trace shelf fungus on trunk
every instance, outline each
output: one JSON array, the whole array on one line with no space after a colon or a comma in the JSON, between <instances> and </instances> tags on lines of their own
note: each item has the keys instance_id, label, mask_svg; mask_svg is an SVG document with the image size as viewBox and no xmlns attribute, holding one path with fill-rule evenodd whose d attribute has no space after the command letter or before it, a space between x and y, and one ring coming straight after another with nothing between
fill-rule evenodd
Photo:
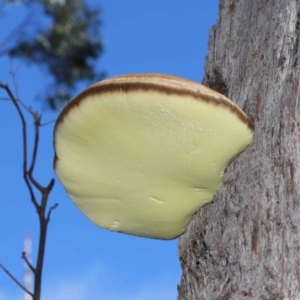
<instances>
[{"instance_id":1,"label":"shelf fungus on trunk","mask_svg":"<svg viewBox=\"0 0 300 300\"><path fill-rule=\"evenodd\" d=\"M221 186L224 170L230 161L244 149L252 139L253 129L247 117L234 103L224 96L200 84L182 78L159 74L134 74L114 77L95 84L89 87L68 103L59 116L55 125L54 136L55 157L54 164L55 172L72 200L85 215L96 225L111 230L139 236L162 239L174 239L183 233L193 214L202 206L212 201L213 196Z\"/></svg>"}]
</instances>

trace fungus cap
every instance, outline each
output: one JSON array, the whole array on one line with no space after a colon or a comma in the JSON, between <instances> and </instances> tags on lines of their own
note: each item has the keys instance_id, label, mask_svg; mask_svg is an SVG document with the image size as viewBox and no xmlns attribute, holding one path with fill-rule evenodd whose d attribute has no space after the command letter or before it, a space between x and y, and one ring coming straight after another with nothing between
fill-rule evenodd
<instances>
[{"instance_id":1,"label":"fungus cap","mask_svg":"<svg viewBox=\"0 0 300 300\"><path fill-rule=\"evenodd\" d=\"M97 83L87 88L65 106L57 120L54 132L55 159L54 166L56 174L72 200L81 211L96 225L111 230L139 236L163 239L173 239L183 233L193 214L203 205L210 202L222 183L224 170L230 161L245 148L252 139L253 129L247 117L234 103L224 96L200 84L182 78L159 74L134 74L114 77Z\"/></svg>"}]
</instances>

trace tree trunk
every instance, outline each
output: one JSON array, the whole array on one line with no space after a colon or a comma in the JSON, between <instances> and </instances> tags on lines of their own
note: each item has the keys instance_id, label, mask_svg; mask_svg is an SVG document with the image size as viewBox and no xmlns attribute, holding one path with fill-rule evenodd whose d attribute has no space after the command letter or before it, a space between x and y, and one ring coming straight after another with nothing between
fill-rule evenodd
<instances>
[{"instance_id":1,"label":"tree trunk","mask_svg":"<svg viewBox=\"0 0 300 300\"><path fill-rule=\"evenodd\" d=\"M204 207L197 212L188 226L185 234L180 237L179 244L180 258L183 274L179 288L179 300L218 299L300 300L300 179L299 102L300 90L299 86L300 74L300 0L220 0L218 23L211 30L209 44L209 54L206 62L204 84L224 94L237 103L251 119L255 127L255 136L250 146L230 164L225 173L223 189L214 197L214 202Z\"/></svg>"}]
</instances>

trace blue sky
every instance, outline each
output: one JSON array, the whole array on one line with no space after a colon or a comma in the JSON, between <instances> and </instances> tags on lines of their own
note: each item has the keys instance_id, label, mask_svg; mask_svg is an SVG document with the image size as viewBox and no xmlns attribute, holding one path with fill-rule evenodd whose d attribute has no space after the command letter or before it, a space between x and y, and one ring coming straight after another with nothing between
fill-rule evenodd
<instances>
[{"instance_id":1,"label":"blue sky","mask_svg":"<svg viewBox=\"0 0 300 300\"><path fill-rule=\"evenodd\" d=\"M175 300L177 296L177 285L180 280L181 272L178 257L178 240L164 241L139 238L107 231L97 227L88 221L72 203L57 180L50 198L50 203L59 202L59 207L54 211L49 228L43 286L43 300L57 299L88 300L146 300L154 299ZM201 82L203 73L209 30L216 20L218 9L218 0L111 0L94 2L101 5L103 24L100 29L105 51L99 62L99 69L105 70L108 77L126 73L151 72L173 74ZM0 101L0 133L1 139L0 160L0 262L22 281L23 277L23 263L20 257L23 247L23 238L26 233L30 233L33 239L34 257L38 238L38 228L37 217L29 199L21 174L22 154L20 123L15 110L9 101ZM41 92L48 81L43 70L14 62L13 69L18 69L16 80L20 97L24 102L37 110L41 110L41 104L34 100L37 92ZM53 124L41 129L41 143L35 176L45 185L54 175L52 168L53 153L52 144ZM26 12L18 6L7 9L5 16L0 17L0 41L22 18ZM22 299L23 295L22 291L0 270L0 300L9 300ZM13 83L10 73L10 64L7 57L0 57L0 81L9 83L13 89ZM55 119L58 114L43 110L43 121ZM6 95L0 91L0 98Z\"/></svg>"}]
</instances>

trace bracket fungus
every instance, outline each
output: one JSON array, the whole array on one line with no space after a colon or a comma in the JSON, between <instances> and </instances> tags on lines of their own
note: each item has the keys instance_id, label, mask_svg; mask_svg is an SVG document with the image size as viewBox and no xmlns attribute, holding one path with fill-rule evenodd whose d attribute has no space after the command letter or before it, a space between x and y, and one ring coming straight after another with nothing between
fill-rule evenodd
<instances>
[{"instance_id":1,"label":"bracket fungus","mask_svg":"<svg viewBox=\"0 0 300 300\"><path fill-rule=\"evenodd\" d=\"M96 225L110 230L139 236L162 239L174 239L183 233L192 216L201 206L212 201L213 196L221 186L224 171L229 162L249 144L253 135L253 129L246 115L234 103L224 96L200 84L179 77L157 74L134 74L119 76L104 80L89 87L67 104L59 116L55 125L54 136L55 157L54 166L56 174L72 200L81 211Z\"/></svg>"}]
</instances>

